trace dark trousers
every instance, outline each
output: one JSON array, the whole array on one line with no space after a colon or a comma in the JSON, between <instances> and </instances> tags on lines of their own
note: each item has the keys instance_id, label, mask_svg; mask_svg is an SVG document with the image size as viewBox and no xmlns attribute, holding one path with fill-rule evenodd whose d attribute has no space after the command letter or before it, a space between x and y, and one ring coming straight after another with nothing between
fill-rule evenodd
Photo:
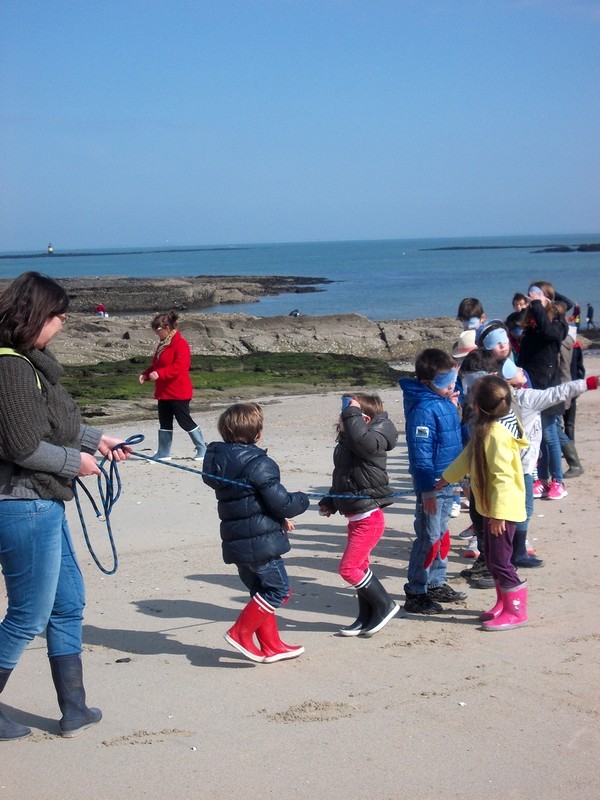
<instances>
[{"instance_id":1,"label":"dark trousers","mask_svg":"<svg viewBox=\"0 0 600 800\"><path fill-rule=\"evenodd\" d=\"M513 540L516 526L514 522L505 521L506 529L504 533L498 536L492 535L489 529L489 519L484 518L484 556L488 570L496 582L504 589L514 588L521 584L517 571L511 561L513 550Z\"/></svg>"},{"instance_id":2,"label":"dark trousers","mask_svg":"<svg viewBox=\"0 0 600 800\"><path fill-rule=\"evenodd\" d=\"M184 431L189 432L198 427L196 422L192 419L189 409L190 400L158 400L158 409L159 425L162 430L173 430L173 420L176 419L177 423Z\"/></svg>"}]
</instances>

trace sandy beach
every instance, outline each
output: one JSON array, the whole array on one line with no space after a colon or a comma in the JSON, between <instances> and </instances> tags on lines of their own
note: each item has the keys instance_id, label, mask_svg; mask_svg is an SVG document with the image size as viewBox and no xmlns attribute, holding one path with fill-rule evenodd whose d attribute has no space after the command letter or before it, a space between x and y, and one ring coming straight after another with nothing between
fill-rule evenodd
<instances>
[{"instance_id":1,"label":"sandy beach","mask_svg":"<svg viewBox=\"0 0 600 800\"><path fill-rule=\"evenodd\" d=\"M521 572L530 587L529 627L494 635L480 630L477 614L492 604L494 591L470 589L458 573L468 565L458 533L470 523L466 514L451 520L452 545L448 572L451 584L468 592L468 599L437 616L419 619L401 614L372 639L336 636L339 626L353 619L356 600L336 572L346 535L342 518L319 518L315 499L298 522L286 560L294 595L279 617L284 638L305 645L306 653L295 661L255 666L227 646L222 637L247 600L235 568L222 563L214 495L196 474L133 458L120 468L124 491L111 517L119 558L119 571L109 577L97 569L85 545L73 502L68 513L87 588L84 663L89 704L103 708L103 722L70 741L58 736L58 711L42 638L30 645L1 697L9 716L35 729L30 739L0 744L0 798L169 800L292 797L398 800L541 798L595 800L599 747L598 527L600 471L599 392L587 392L577 403L577 447L586 473L568 483L568 497L558 502L537 500L530 536L545 567ZM329 487L339 394L262 399L266 417L264 444L281 467L283 481L289 489L320 493ZM412 536L413 495L405 494L386 513L388 530L374 553L372 568L401 605ZM411 491L403 435L387 463L395 492ZM135 449L150 455L155 446L156 420L148 419L108 429L122 438L141 433L147 439ZM181 430L175 432L173 464L194 468L189 439ZM86 519L101 559L111 565L105 531L85 506ZM392 420L403 430L401 390L388 388L380 393ZM217 439L218 407L195 414L207 440ZM586 355L587 375L600 374L600 355Z\"/></svg>"}]
</instances>

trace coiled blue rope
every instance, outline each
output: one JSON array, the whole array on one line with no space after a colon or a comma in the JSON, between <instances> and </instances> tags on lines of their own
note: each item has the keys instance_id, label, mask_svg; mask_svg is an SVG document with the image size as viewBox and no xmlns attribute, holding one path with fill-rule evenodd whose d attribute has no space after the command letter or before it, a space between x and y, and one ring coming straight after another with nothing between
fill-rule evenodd
<instances>
[{"instance_id":1,"label":"coiled blue rope","mask_svg":"<svg viewBox=\"0 0 600 800\"><path fill-rule=\"evenodd\" d=\"M100 473L97 477L98 492L102 511L89 490L80 478L76 478L73 486L74 496L85 541L89 551L97 567L106 575L113 575L118 570L118 557L110 520L110 515L121 494L122 485L117 462L104 457L99 464ZM79 496L79 488L83 491L92 506L97 518L105 522L112 555L113 564L111 569L106 568L101 562L95 552L90 539ZM204 471L160 460L142 453L131 450L131 456L172 468L212 478L220 482L245 487L250 485L246 482L233 480ZM358 497L369 498L374 496L366 494L327 494L311 492L304 492L310 498L354 499ZM139 444L145 440L144 434L135 434L117 445L113 450ZM411 489L391 493L379 499L412 495L415 492ZM108 461L108 470L104 467Z\"/></svg>"}]
</instances>

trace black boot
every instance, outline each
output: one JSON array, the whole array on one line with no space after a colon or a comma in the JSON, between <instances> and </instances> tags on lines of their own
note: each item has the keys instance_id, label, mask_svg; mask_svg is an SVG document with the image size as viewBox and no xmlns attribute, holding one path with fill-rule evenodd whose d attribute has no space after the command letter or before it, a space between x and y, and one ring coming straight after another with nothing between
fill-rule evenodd
<instances>
[{"instance_id":1,"label":"black boot","mask_svg":"<svg viewBox=\"0 0 600 800\"><path fill-rule=\"evenodd\" d=\"M542 567L544 564L543 560L539 559L535 556L527 553L526 542L527 532L515 532L513 540L513 553L511 559L512 564L519 568L533 568Z\"/></svg>"},{"instance_id":2,"label":"black boot","mask_svg":"<svg viewBox=\"0 0 600 800\"><path fill-rule=\"evenodd\" d=\"M351 625L340 628L340 634L344 636L355 636L360 634L368 625L371 619L372 614L372 610L371 606L358 588L357 587L357 592L359 609L357 618Z\"/></svg>"},{"instance_id":3,"label":"black boot","mask_svg":"<svg viewBox=\"0 0 600 800\"><path fill-rule=\"evenodd\" d=\"M31 734L31 729L26 726L16 723L5 717L0 709L0 741L16 740L24 738ZM0 693L2 692L12 671L7 669L0 669Z\"/></svg>"},{"instance_id":4,"label":"black boot","mask_svg":"<svg viewBox=\"0 0 600 800\"><path fill-rule=\"evenodd\" d=\"M370 570L364 586L357 590L358 594L371 606L371 618L367 626L360 631L360 635L369 637L384 627L399 610L399 606L394 602L383 586Z\"/></svg>"},{"instance_id":5,"label":"black boot","mask_svg":"<svg viewBox=\"0 0 600 800\"><path fill-rule=\"evenodd\" d=\"M62 736L66 738L74 737L87 728L99 722L102 717L101 711L96 708L87 708L86 703L86 697L82 679L82 663L80 653L66 656L51 657L50 661L52 676L57 694L59 706L63 716L59 723Z\"/></svg>"},{"instance_id":6,"label":"black boot","mask_svg":"<svg viewBox=\"0 0 600 800\"><path fill-rule=\"evenodd\" d=\"M572 478L577 477L583 474L584 470L580 462L576 448L575 443L571 441L571 442L565 444L561 444L561 448L562 454L570 468L563 474L563 478Z\"/></svg>"}]
</instances>

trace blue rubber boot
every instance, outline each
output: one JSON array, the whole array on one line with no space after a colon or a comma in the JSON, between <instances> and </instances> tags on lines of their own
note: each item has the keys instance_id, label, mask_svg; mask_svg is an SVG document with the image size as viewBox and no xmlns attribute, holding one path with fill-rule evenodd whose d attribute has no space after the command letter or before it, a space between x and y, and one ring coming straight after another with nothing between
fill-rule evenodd
<instances>
[{"instance_id":1,"label":"blue rubber boot","mask_svg":"<svg viewBox=\"0 0 600 800\"><path fill-rule=\"evenodd\" d=\"M16 740L25 738L31 734L31 728L14 722L6 717L0 709L0 741L5 741ZM7 669L0 669L0 693L2 692L12 671Z\"/></svg>"},{"instance_id":2,"label":"blue rubber boot","mask_svg":"<svg viewBox=\"0 0 600 800\"><path fill-rule=\"evenodd\" d=\"M86 704L86 696L82 678L82 663L80 654L54 657L50 658L51 670L60 709L63 715L59 723L62 738L71 738L76 736L88 727L99 722L102 717L102 712L96 708L88 708Z\"/></svg>"}]
</instances>

